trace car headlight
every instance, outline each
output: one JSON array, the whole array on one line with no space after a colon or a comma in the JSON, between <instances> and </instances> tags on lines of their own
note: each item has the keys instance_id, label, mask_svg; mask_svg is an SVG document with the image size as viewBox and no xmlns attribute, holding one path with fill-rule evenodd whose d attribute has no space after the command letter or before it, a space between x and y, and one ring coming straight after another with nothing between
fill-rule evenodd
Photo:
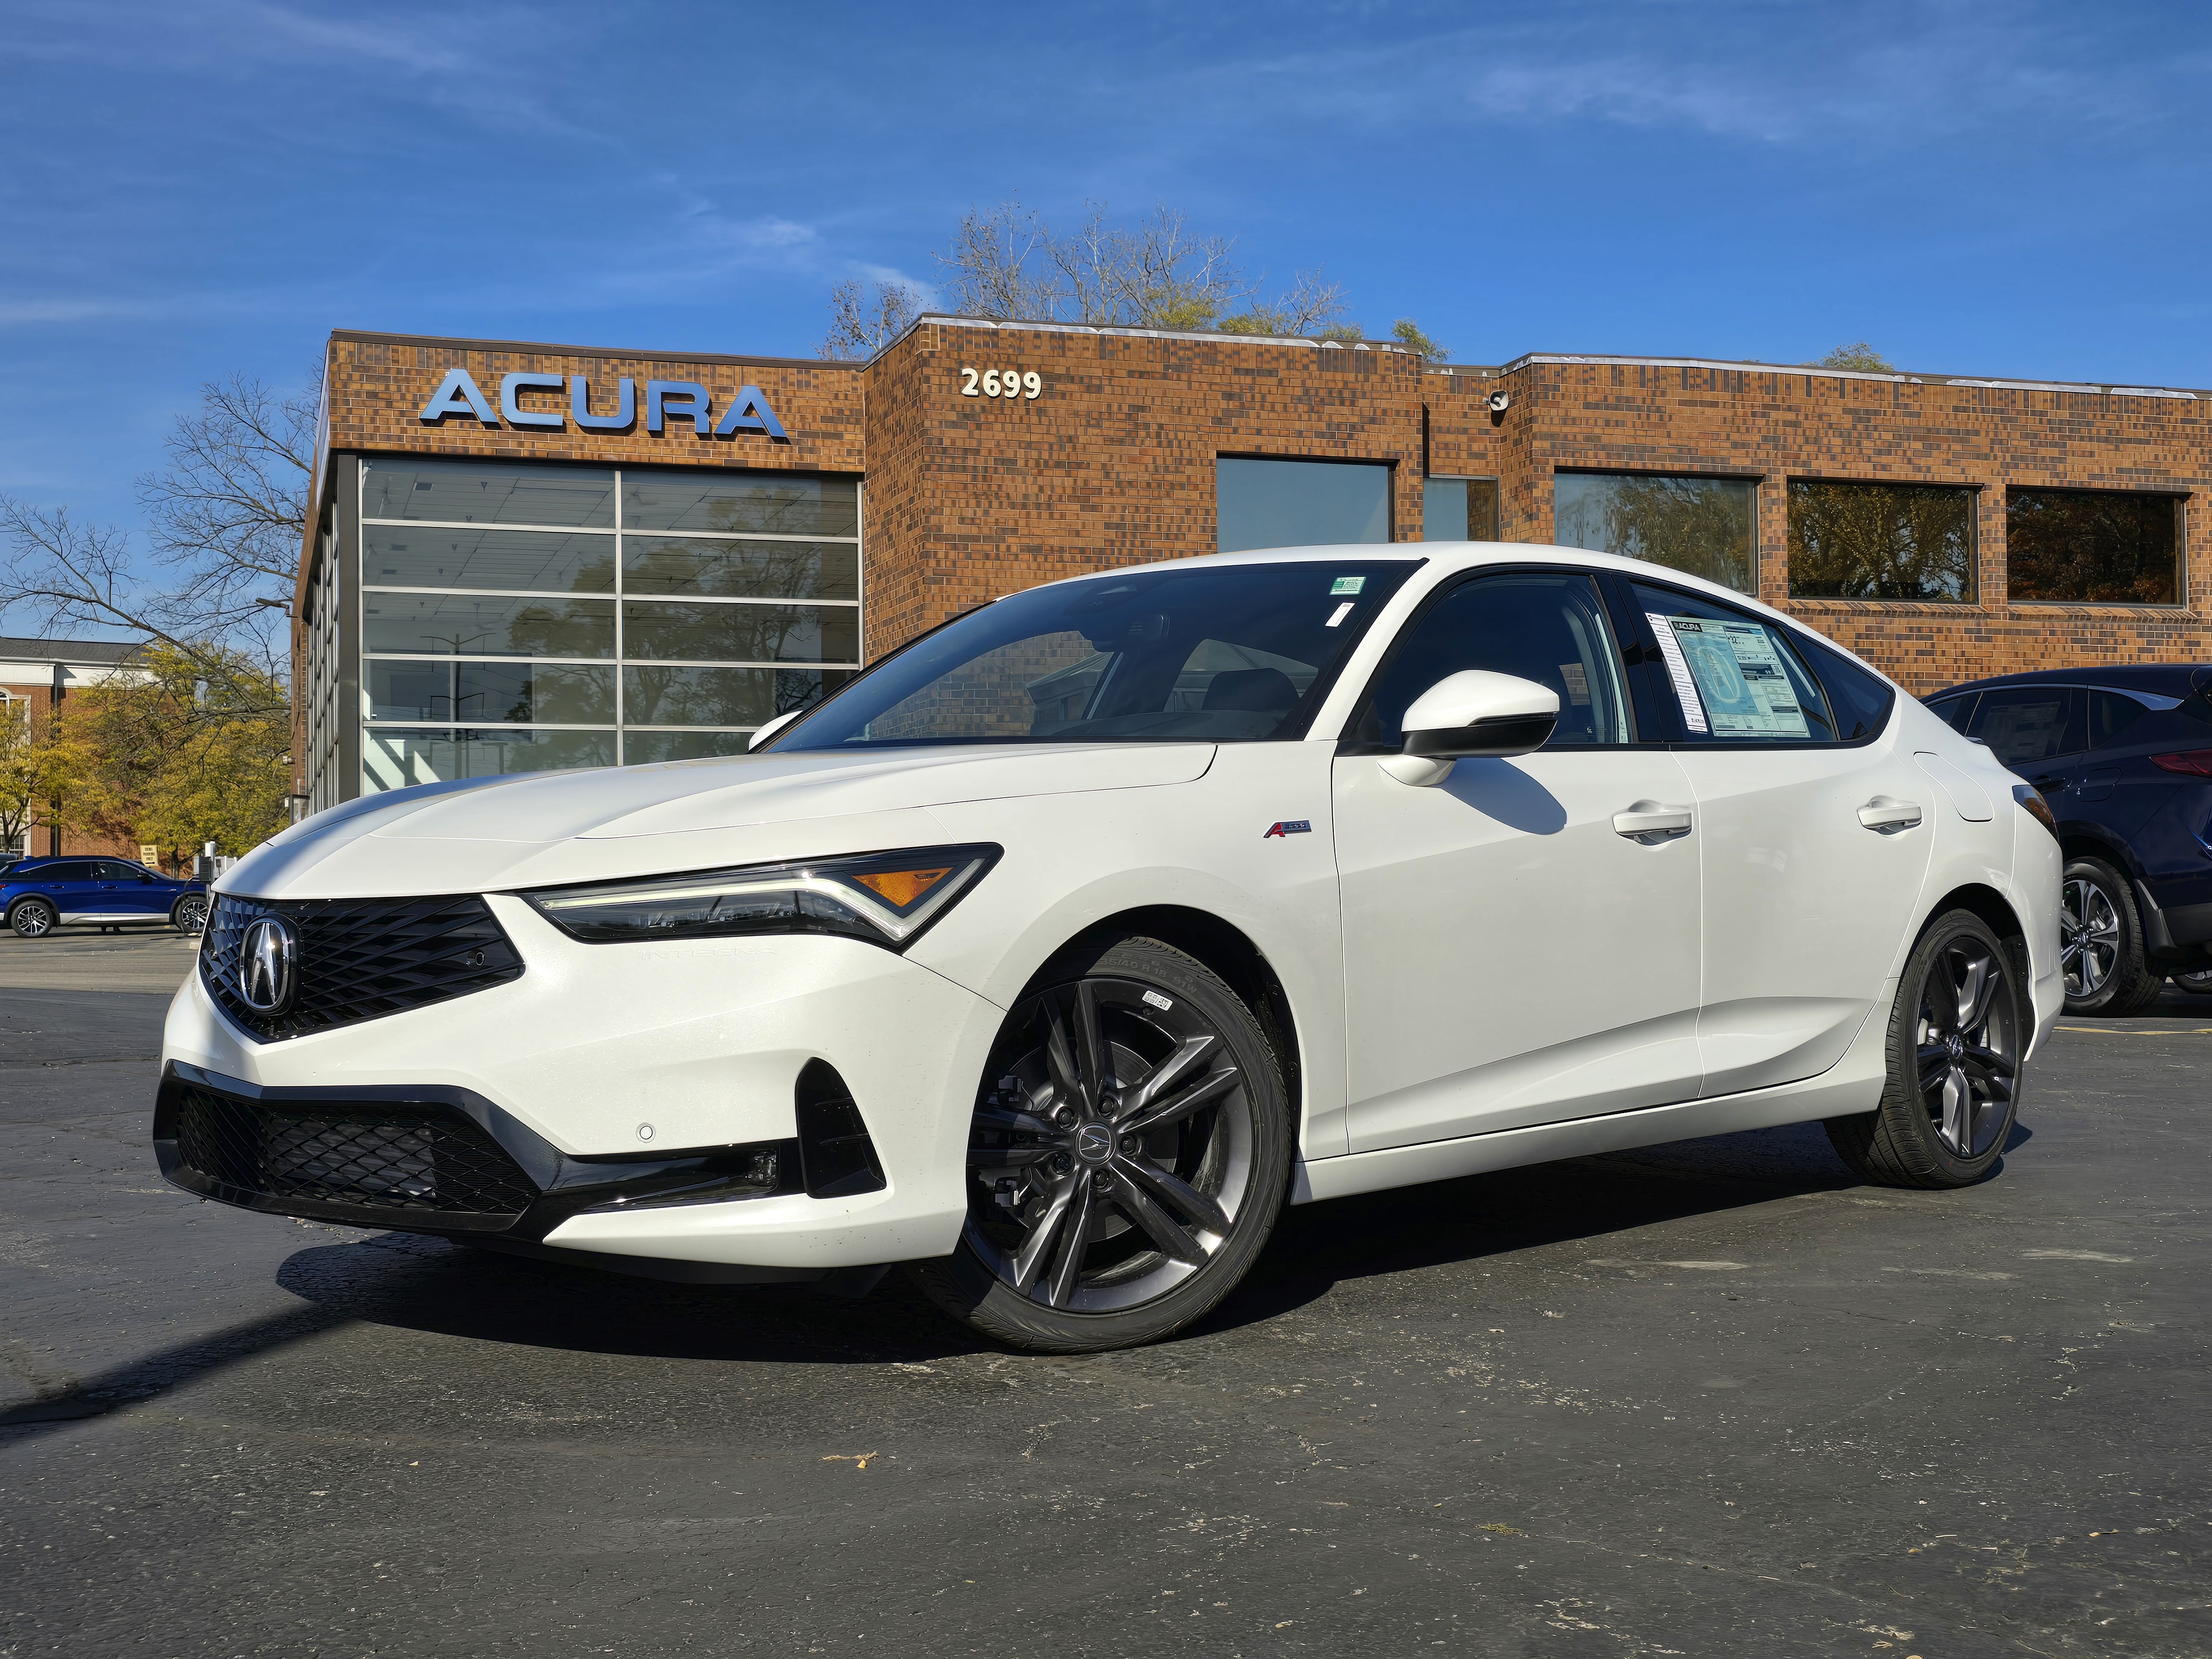
<instances>
[{"instance_id":1,"label":"car headlight","mask_svg":"<svg viewBox=\"0 0 2212 1659\"><path fill-rule=\"evenodd\" d=\"M592 943L798 933L833 933L901 951L971 889L1002 853L997 845L970 844L742 866L533 891L521 895L542 916L571 938Z\"/></svg>"}]
</instances>

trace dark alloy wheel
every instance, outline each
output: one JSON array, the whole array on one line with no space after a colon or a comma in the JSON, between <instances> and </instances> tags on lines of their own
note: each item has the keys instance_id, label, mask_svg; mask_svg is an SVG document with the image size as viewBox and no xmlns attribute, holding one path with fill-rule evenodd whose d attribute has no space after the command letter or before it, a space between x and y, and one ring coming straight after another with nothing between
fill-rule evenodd
<instances>
[{"instance_id":1,"label":"dark alloy wheel","mask_svg":"<svg viewBox=\"0 0 2212 1659\"><path fill-rule=\"evenodd\" d=\"M1960 1187L1982 1179L1996 1165L2015 1117L2030 1011L2011 956L1999 938L1973 913L1948 912L1929 926L1909 957L1890 1023L1888 1079L1881 1106L1874 1112L1826 1121L1832 1143L1856 1173L1883 1184L1928 1188Z\"/></svg>"},{"instance_id":2,"label":"dark alloy wheel","mask_svg":"<svg viewBox=\"0 0 2212 1659\"><path fill-rule=\"evenodd\" d=\"M2068 1013L2122 1017L2138 1012L2154 1002L2163 987L2164 976L2148 963L2138 910L2128 880L2101 858L2082 857L2069 860L2063 874L2061 891L2061 958Z\"/></svg>"},{"instance_id":3,"label":"dark alloy wheel","mask_svg":"<svg viewBox=\"0 0 2212 1659\"><path fill-rule=\"evenodd\" d=\"M50 935L58 923L58 913L51 903L42 898L30 897L19 901L9 914L9 923L19 936L27 939L39 939Z\"/></svg>"},{"instance_id":4,"label":"dark alloy wheel","mask_svg":"<svg viewBox=\"0 0 2212 1659\"><path fill-rule=\"evenodd\" d=\"M969 1212L955 1255L914 1268L925 1291L961 1321L1007 1345L1045 1352L1087 1352L1156 1340L1202 1316L1240 1279L1271 1231L1286 1187L1291 1135L1277 1059L1252 1012L1201 963L1155 939L1127 937L1092 943L1059 959L1006 1019L973 1113L968 1156Z\"/></svg>"},{"instance_id":5,"label":"dark alloy wheel","mask_svg":"<svg viewBox=\"0 0 2212 1659\"><path fill-rule=\"evenodd\" d=\"M2172 977L2173 982L2179 988L2193 994L2212 996L2212 967L2174 974Z\"/></svg>"},{"instance_id":6,"label":"dark alloy wheel","mask_svg":"<svg viewBox=\"0 0 2212 1659\"><path fill-rule=\"evenodd\" d=\"M172 924L180 932L191 935L199 935L204 932L210 907L208 895L199 892L190 892L179 898L173 907L170 918Z\"/></svg>"}]
</instances>

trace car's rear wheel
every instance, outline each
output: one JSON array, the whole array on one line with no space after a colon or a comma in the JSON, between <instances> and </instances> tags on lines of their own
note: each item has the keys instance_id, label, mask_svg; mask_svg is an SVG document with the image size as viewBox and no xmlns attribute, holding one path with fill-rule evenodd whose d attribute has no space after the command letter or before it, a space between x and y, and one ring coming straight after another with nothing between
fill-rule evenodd
<instances>
[{"instance_id":1,"label":"car's rear wheel","mask_svg":"<svg viewBox=\"0 0 2212 1659\"><path fill-rule=\"evenodd\" d=\"M26 939L40 939L50 934L58 924L58 915L53 906L43 898L27 897L18 902L9 912L9 924L18 935Z\"/></svg>"},{"instance_id":2,"label":"car's rear wheel","mask_svg":"<svg viewBox=\"0 0 2212 1659\"><path fill-rule=\"evenodd\" d=\"M2061 959L2064 979L2066 1012L2080 1015L2124 1016L2140 1012L2157 999L2165 978L2147 963L2139 913L2129 884L2122 873L2103 860L2084 856L2067 862L2061 888Z\"/></svg>"},{"instance_id":3,"label":"car's rear wheel","mask_svg":"<svg viewBox=\"0 0 2212 1659\"><path fill-rule=\"evenodd\" d=\"M1907 960L1889 1025L1887 1079L1881 1105L1873 1112L1828 1120L1826 1126L1835 1149L1861 1177L1883 1184L1921 1188L1959 1188L1984 1179L2000 1158L2015 1118L2022 1058L2030 1026L2028 1004L2007 948L1988 926L1971 912L1954 909L1929 925Z\"/></svg>"},{"instance_id":4,"label":"car's rear wheel","mask_svg":"<svg viewBox=\"0 0 2212 1659\"><path fill-rule=\"evenodd\" d=\"M179 897L173 907L170 915L171 924L185 934L198 935L204 931L210 907L208 896L204 893L191 892Z\"/></svg>"},{"instance_id":5,"label":"car's rear wheel","mask_svg":"<svg viewBox=\"0 0 2212 1659\"><path fill-rule=\"evenodd\" d=\"M969 1211L954 1255L909 1269L926 1293L955 1317L994 1340L1034 1352L1093 1352L1157 1340L1201 1317L1242 1278L1271 1233L1287 1183L1292 1133L1279 1061L1252 1012L1202 963L1154 939L1122 936L1083 941L1052 963L1006 1019L978 1093L967 1152Z\"/></svg>"}]
</instances>

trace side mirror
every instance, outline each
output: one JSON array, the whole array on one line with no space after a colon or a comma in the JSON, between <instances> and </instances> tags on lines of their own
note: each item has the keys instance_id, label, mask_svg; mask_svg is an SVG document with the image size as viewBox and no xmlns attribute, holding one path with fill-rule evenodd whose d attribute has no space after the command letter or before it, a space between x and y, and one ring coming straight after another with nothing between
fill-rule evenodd
<instances>
[{"instance_id":1,"label":"side mirror","mask_svg":"<svg viewBox=\"0 0 2212 1659\"><path fill-rule=\"evenodd\" d=\"M1532 752L1549 739L1559 720L1559 695L1546 686L1513 676L1472 669L1448 676L1413 702L1401 722L1405 734L1401 754L1382 760L1382 768L1401 781L1414 787L1435 787L1446 781L1457 758L1509 757Z\"/></svg>"},{"instance_id":2,"label":"side mirror","mask_svg":"<svg viewBox=\"0 0 2212 1659\"><path fill-rule=\"evenodd\" d=\"M747 746L748 753L759 748L806 710L802 708L790 711L778 716L757 728L750 736Z\"/></svg>"}]
</instances>

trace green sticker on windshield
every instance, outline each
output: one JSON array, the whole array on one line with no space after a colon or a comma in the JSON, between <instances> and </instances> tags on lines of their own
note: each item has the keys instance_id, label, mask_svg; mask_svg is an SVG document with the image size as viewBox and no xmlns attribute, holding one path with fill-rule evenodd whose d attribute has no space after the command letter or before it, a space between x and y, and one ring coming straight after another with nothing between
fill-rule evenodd
<instances>
[{"instance_id":1,"label":"green sticker on windshield","mask_svg":"<svg viewBox=\"0 0 2212 1659\"><path fill-rule=\"evenodd\" d=\"M1331 597L1360 594L1364 587L1364 576L1346 576L1334 579L1330 590Z\"/></svg>"}]
</instances>

